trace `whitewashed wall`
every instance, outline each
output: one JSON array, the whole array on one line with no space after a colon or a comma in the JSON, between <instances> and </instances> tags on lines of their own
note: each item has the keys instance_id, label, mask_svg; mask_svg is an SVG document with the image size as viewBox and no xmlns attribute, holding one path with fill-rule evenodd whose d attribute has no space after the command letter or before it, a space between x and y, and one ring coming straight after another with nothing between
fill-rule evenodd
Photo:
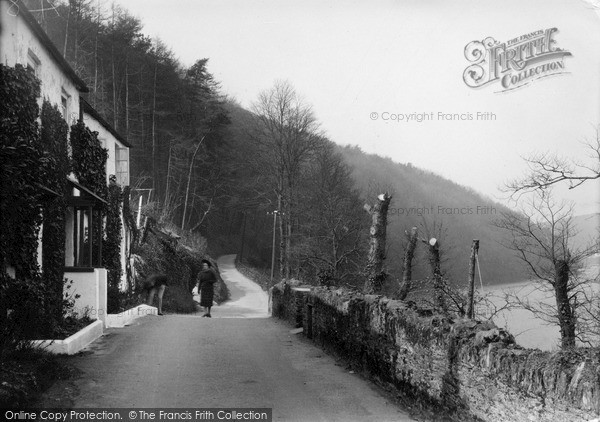
<instances>
[{"instance_id":1,"label":"whitewashed wall","mask_svg":"<svg viewBox=\"0 0 600 422\"><path fill-rule=\"evenodd\" d=\"M98 319L105 322L107 311L107 270L103 268L96 268L89 272L65 272L65 278L73 281L72 287L68 290L69 294L77 294L81 296L76 300L74 311L81 315L86 312L91 319Z\"/></svg>"},{"instance_id":2,"label":"whitewashed wall","mask_svg":"<svg viewBox=\"0 0 600 422\"><path fill-rule=\"evenodd\" d=\"M102 146L108 150L108 157L106 165L107 183L110 175L116 175L117 171L117 165L116 148L126 148L109 130L92 116L84 112L83 117L84 122L89 129L98 133L98 137L101 142ZM123 186L128 185L128 183L124 183Z\"/></svg>"},{"instance_id":3,"label":"whitewashed wall","mask_svg":"<svg viewBox=\"0 0 600 422\"><path fill-rule=\"evenodd\" d=\"M0 0L0 25L2 32L0 39L0 59L4 65L13 67L18 63L26 66L30 62L29 53L33 53L39 61L36 71L36 75L41 81L41 91L40 106L43 99L48 99L51 104L61 107L61 97L63 90L68 95L67 114L66 121L70 125L79 118L79 92L75 84L51 56L43 45L38 39L21 15L13 16L15 9L9 10L10 2Z\"/></svg>"},{"instance_id":4,"label":"whitewashed wall","mask_svg":"<svg viewBox=\"0 0 600 422\"><path fill-rule=\"evenodd\" d=\"M84 122L89 129L98 133L98 137L101 142L102 146L108 150L108 157L106 165L107 183L110 175L116 174L116 147L124 148L124 145L103 125L92 116L84 112L83 117ZM127 235L125 222L121 213L122 232L121 249L121 266L123 271L121 279L121 289L125 290L127 286L125 269L126 261Z\"/></svg>"}]
</instances>

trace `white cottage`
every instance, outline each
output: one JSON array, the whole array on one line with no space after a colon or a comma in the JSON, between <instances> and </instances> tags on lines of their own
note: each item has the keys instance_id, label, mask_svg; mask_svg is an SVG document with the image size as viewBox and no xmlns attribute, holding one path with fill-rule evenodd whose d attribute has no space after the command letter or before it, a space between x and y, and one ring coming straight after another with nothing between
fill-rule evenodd
<instances>
[{"instance_id":1,"label":"white cottage","mask_svg":"<svg viewBox=\"0 0 600 422\"><path fill-rule=\"evenodd\" d=\"M80 98L81 112L81 118L89 129L98 133L98 137L102 144L102 146L108 150L108 157L106 165L107 180L112 175L116 176L117 184L122 187L129 186L129 149L131 146L84 98ZM125 229L125 222L121 215L122 223L121 258L121 268L126 269L126 259L128 248L130 244L129 231ZM121 289L125 290L127 286L126 273L124 270L121 280Z\"/></svg>"},{"instance_id":2,"label":"white cottage","mask_svg":"<svg viewBox=\"0 0 600 422\"><path fill-rule=\"evenodd\" d=\"M4 65L14 67L16 63L32 68L41 83L41 96L39 100L40 106L44 97L53 104L57 104L69 126L79 119L79 103L80 93L88 92L88 88L63 57L37 22L21 1L13 0L0 0L0 59Z\"/></svg>"},{"instance_id":3,"label":"white cottage","mask_svg":"<svg viewBox=\"0 0 600 422\"><path fill-rule=\"evenodd\" d=\"M41 82L40 106L44 98L58 106L69 126L82 118L90 129L99 133L104 147L110 151L107 165L107 174L115 174L122 185L129 185L129 144L116 133L79 95L88 91L87 86L67 62L32 15L20 0L0 0L0 59L3 64L11 67L20 64L30 67ZM65 263L65 277L74 281L73 290L81 296L76 301L76 309L87 309L93 319L105 321L107 298L107 272L101 263L101 242L94 242L94 236L89 236L102 224L101 215L97 209L104 200L79 183L72 174L69 178L70 193L67 199L68 206L66 226ZM38 261L41 266L41 244L38 250ZM121 247L122 261L124 266L125 248Z\"/></svg>"}]
</instances>

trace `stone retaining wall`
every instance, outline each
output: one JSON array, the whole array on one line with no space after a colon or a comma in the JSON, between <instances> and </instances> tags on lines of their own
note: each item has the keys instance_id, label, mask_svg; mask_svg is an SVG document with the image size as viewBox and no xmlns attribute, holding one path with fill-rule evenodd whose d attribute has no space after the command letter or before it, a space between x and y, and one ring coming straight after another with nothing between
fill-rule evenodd
<instances>
[{"instance_id":1,"label":"stone retaining wall","mask_svg":"<svg viewBox=\"0 0 600 422\"><path fill-rule=\"evenodd\" d=\"M597 418L600 413L600 354L597 350L583 349L561 352L544 352L522 348L515 344L513 336L491 323L466 320L453 321L430 310L420 310L381 296L363 295L339 289L293 285L281 283L271 289L273 316L285 319L296 327L303 327L306 335L322 347L336 352L379 383L393 388L402 396L426 407L457 414L462 421L467 416L474 420L495 421L585 421Z\"/></svg>"}]
</instances>

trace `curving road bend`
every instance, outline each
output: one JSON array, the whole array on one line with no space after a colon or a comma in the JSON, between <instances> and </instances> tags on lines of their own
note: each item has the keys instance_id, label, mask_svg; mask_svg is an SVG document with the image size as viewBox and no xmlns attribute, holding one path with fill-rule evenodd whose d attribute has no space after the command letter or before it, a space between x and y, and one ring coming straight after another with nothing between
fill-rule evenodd
<instances>
[{"instance_id":1,"label":"curving road bend","mask_svg":"<svg viewBox=\"0 0 600 422\"><path fill-rule=\"evenodd\" d=\"M217 262L221 276L226 284L230 292L230 300L219 306L213 307L212 312L213 318L265 318L269 317L268 306L268 294L262 290L260 286L249 279L239 272L235 267L235 259L236 255L225 255L218 258Z\"/></svg>"}]
</instances>

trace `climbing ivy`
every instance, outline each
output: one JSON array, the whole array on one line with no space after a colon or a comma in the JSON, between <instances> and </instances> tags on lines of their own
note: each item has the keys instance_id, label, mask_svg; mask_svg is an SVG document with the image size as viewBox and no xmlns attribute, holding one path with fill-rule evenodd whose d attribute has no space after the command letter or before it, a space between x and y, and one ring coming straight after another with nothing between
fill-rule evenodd
<instances>
[{"instance_id":1,"label":"climbing ivy","mask_svg":"<svg viewBox=\"0 0 600 422\"><path fill-rule=\"evenodd\" d=\"M38 238L43 213L44 203L48 198L48 178L51 173L52 158L45 149L37 120L40 112L37 100L40 95L40 83L33 73L19 64L12 68L0 64L0 151L0 238L0 357L22 346L28 335L33 335L46 329L55 319L46 314L48 289L41 276L37 258ZM14 268L14 275L8 273L8 267Z\"/></svg>"},{"instance_id":2,"label":"climbing ivy","mask_svg":"<svg viewBox=\"0 0 600 422\"><path fill-rule=\"evenodd\" d=\"M51 105L48 101L44 101L42 106L41 119L41 138L43 147L49 158L45 161L43 169L45 186L58 194L58 196L49 196L43 206L42 252L42 264L44 280L48 284L51 294L48 311L61 318L62 314L65 257L66 215L67 178L69 171L68 140L68 126L57 107Z\"/></svg>"},{"instance_id":3,"label":"climbing ivy","mask_svg":"<svg viewBox=\"0 0 600 422\"><path fill-rule=\"evenodd\" d=\"M123 193L121 188L116 182L116 177L111 174L108 190L108 203L106 213L106 237L104 241L103 249L105 252L103 255L103 264L108 273L108 301L107 305L109 313L116 313L120 312L120 283L123 271L121 264L121 248L122 234L121 207L123 200Z\"/></svg>"},{"instance_id":4,"label":"climbing ivy","mask_svg":"<svg viewBox=\"0 0 600 422\"><path fill-rule=\"evenodd\" d=\"M43 193L39 183L43 178L43 168L48 159L42 148L37 120L39 113L37 99L40 94L40 83L33 73L19 64L12 68L0 64L0 141L0 215L0 263L3 274L9 265L15 268L15 276L19 278L36 278L40 272L37 260L38 234L42 220L40 209Z\"/></svg>"},{"instance_id":5,"label":"climbing ivy","mask_svg":"<svg viewBox=\"0 0 600 422\"><path fill-rule=\"evenodd\" d=\"M108 156L108 152L100 143L97 132L93 132L81 121L79 121L71 127L71 133L70 138L72 150L72 169L79 182L86 187L102 198L107 198L106 171L106 163Z\"/></svg>"}]
</instances>

